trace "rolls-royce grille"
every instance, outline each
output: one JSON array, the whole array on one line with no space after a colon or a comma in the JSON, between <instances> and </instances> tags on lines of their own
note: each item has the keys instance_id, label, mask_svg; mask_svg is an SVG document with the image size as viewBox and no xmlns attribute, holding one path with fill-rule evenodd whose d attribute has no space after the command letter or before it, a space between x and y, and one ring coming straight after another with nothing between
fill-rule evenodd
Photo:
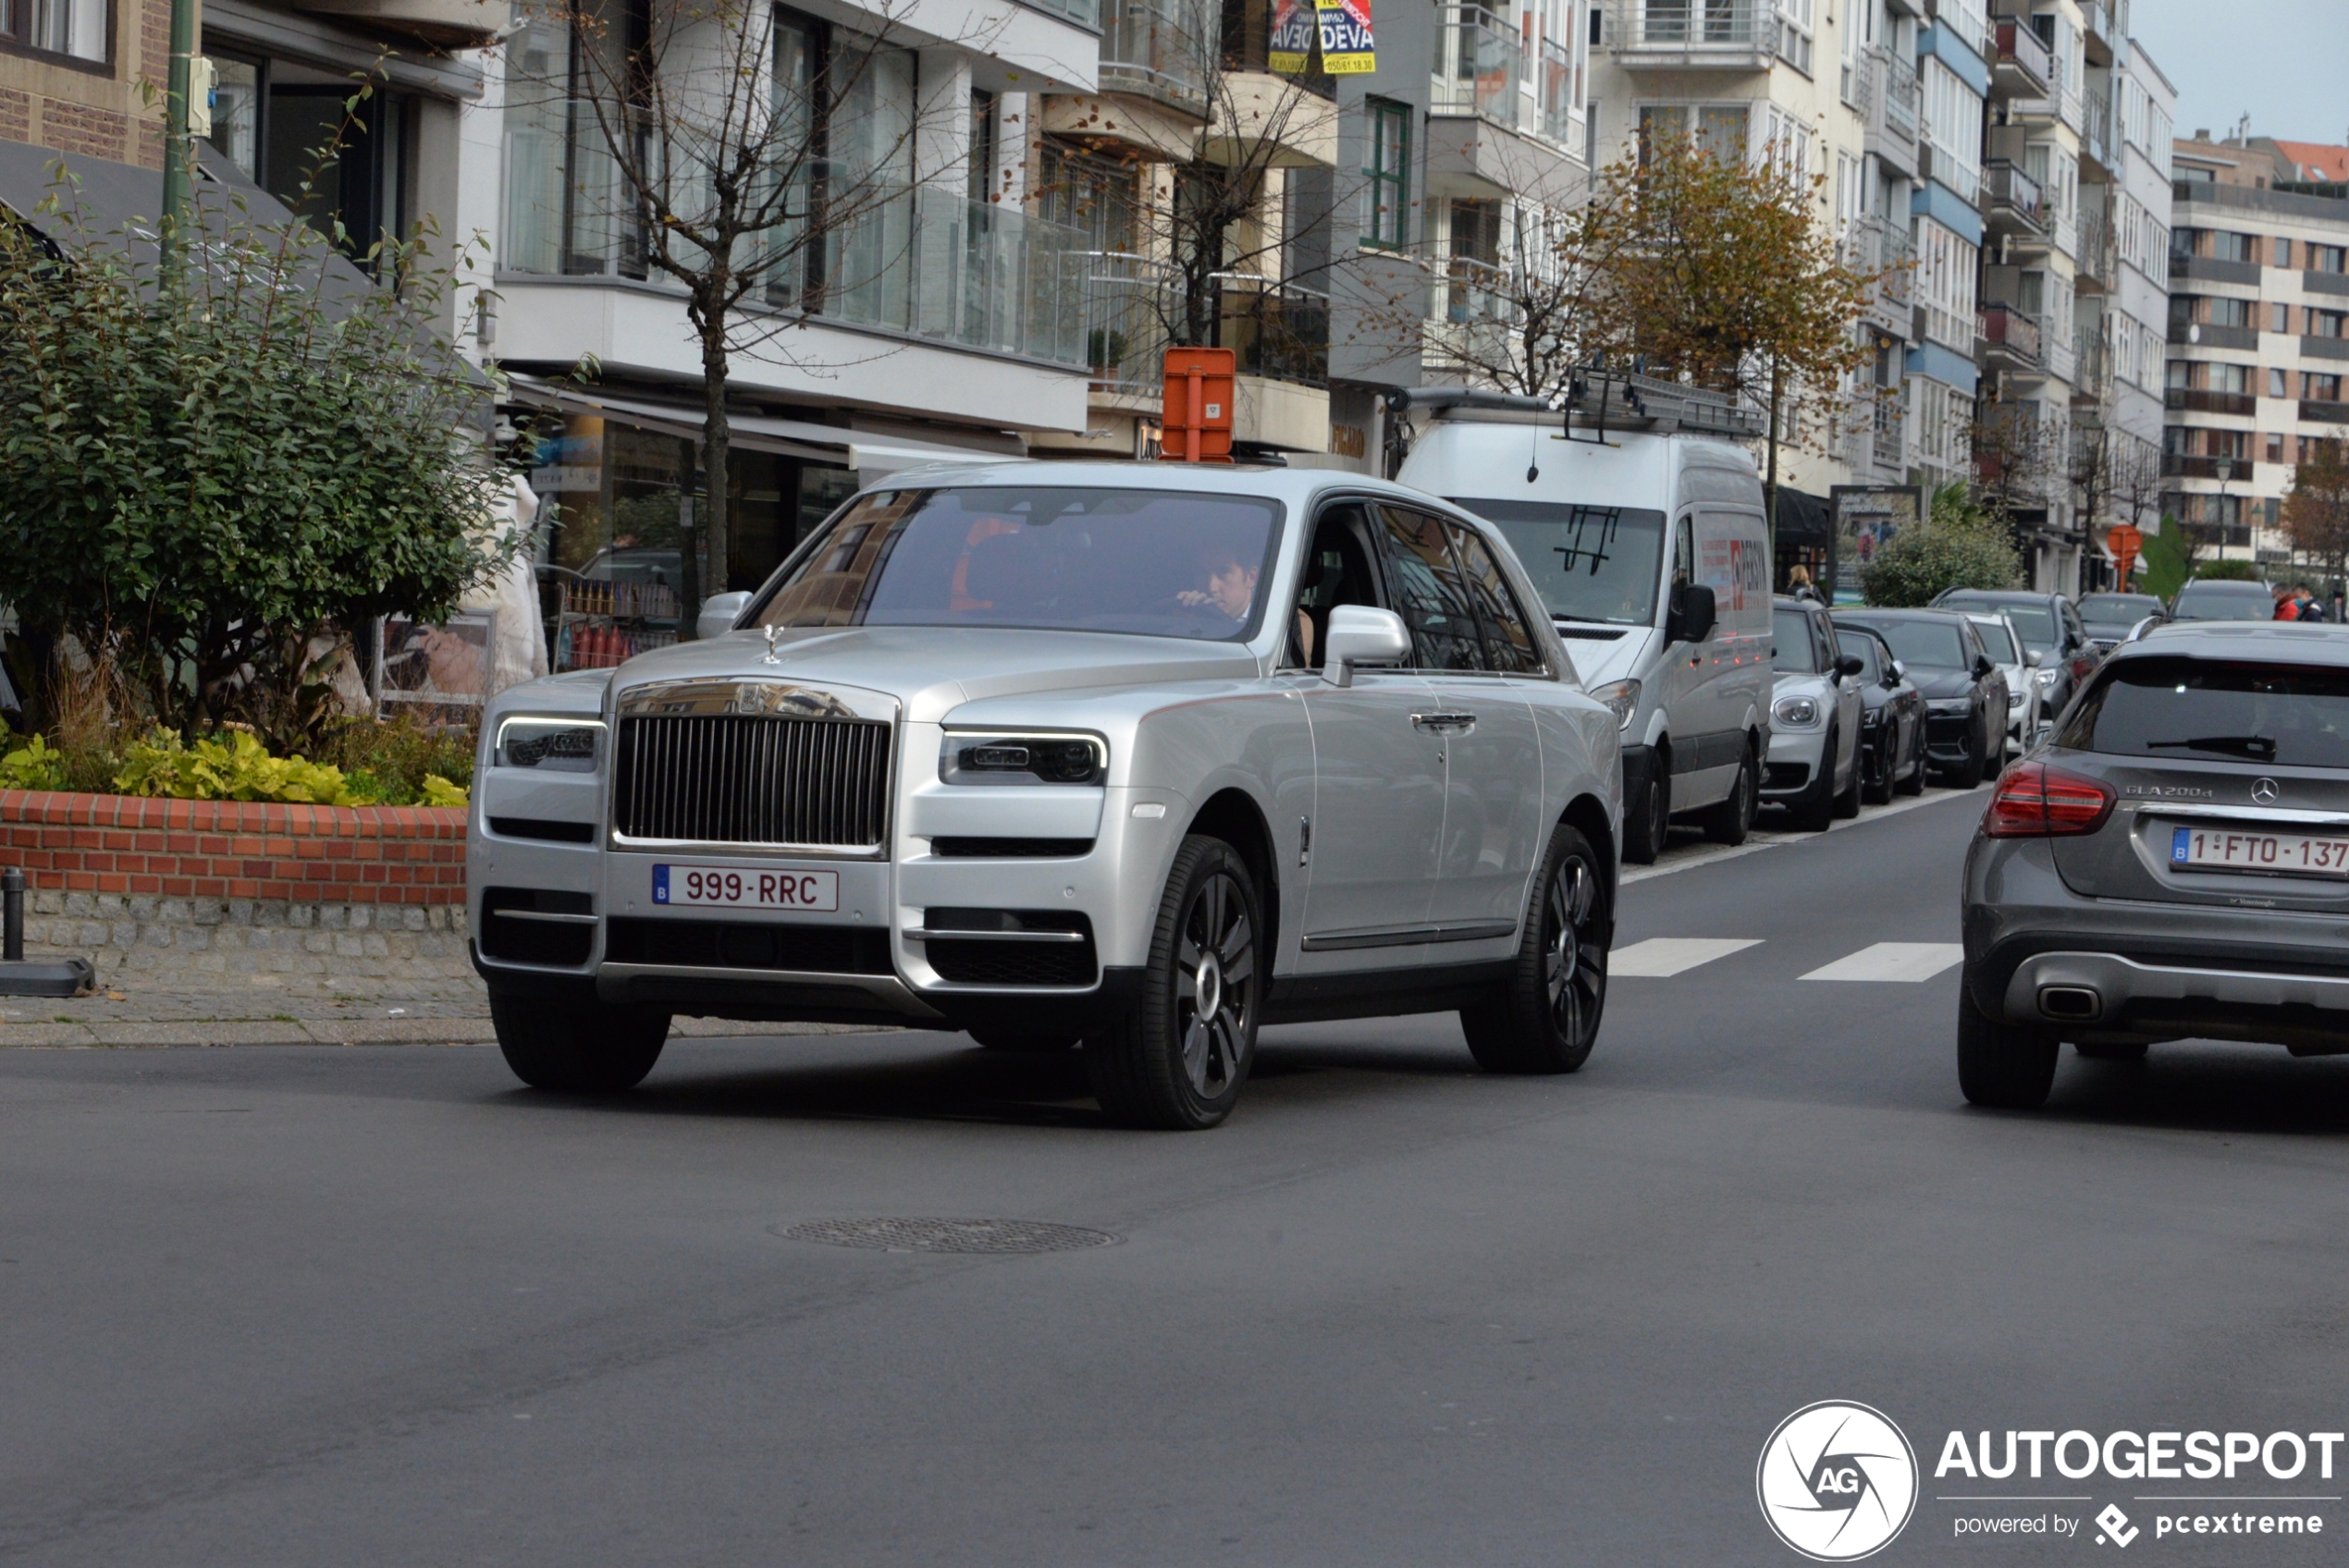
<instances>
[{"instance_id":1,"label":"rolls-royce grille","mask_svg":"<svg viewBox=\"0 0 2349 1568\"><path fill-rule=\"evenodd\" d=\"M631 839L867 848L881 842L886 816L891 726L884 722L730 715L622 717L616 756L615 825L619 833Z\"/></svg>"}]
</instances>

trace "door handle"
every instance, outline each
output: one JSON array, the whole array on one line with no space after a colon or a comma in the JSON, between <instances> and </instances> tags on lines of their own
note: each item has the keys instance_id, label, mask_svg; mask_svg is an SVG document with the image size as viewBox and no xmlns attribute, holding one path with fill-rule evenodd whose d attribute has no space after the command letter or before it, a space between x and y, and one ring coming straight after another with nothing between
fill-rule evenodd
<instances>
[{"instance_id":1,"label":"door handle","mask_svg":"<svg viewBox=\"0 0 2349 1568\"><path fill-rule=\"evenodd\" d=\"M1442 732L1455 730L1465 733L1474 727L1477 716L1470 713L1437 712L1411 715L1411 721L1415 727Z\"/></svg>"}]
</instances>

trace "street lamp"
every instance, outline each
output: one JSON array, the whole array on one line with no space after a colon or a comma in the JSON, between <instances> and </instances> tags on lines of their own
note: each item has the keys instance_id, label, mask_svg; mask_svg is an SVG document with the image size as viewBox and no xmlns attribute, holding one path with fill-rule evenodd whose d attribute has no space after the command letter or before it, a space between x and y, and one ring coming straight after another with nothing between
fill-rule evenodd
<instances>
[{"instance_id":1,"label":"street lamp","mask_svg":"<svg viewBox=\"0 0 2349 1568\"><path fill-rule=\"evenodd\" d=\"M2220 455L2215 460L2215 472L2220 486L2219 495L2220 506L2217 510L2218 543L2221 560L2226 545L2226 529L2224 502L2227 497L2226 487L2233 473L2234 460L2232 456Z\"/></svg>"}]
</instances>

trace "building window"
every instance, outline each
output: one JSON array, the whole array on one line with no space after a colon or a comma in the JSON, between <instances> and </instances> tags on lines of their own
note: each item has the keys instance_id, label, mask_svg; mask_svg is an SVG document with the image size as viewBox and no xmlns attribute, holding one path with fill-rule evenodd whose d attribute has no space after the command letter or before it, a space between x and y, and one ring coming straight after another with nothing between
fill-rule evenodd
<instances>
[{"instance_id":1,"label":"building window","mask_svg":"<svg viewBox=\"0 0 2349 1568\"><path fill-rule=\"evenodd\" d=\"M2349 246L2311 244L2308 248L2308 270L2339 275L2349 270Z\"/></svg>"},{"instance_id":2,"label":"building window","mask_svg":"<svg viewBox=\"0 0 2349 1568\"><path fill-rule=\"evenodd\" d=\"M2292 241L2288 239L2280 237L2273 239L2273 257L2271 264L2279 268L2287 268L2291 267Z\"/></svg>"},{"instance_id":3,"label":"building window","mask_svg":"<svg viewBox=\"0 0 2349 1568\"><path fill-rule=\"evenodd\" d=\"M1409 177L1413 110L1409 104L1368 99L1370 163L1363 172L1369 186L1370 209L1362 243L1372 247L1400 249L1408 243Z\"/></svg>"},{"instance_id":4,"label":"building window","mask_svg":"<svg viewBox=\"0 0 2349 1568\"><path fill-rule=\"evenodd\" d=\"M1643 161L1648 148L1659 138L1692 138L1699 148L1717 159L1742 162L1748 153L1749 106L1744 104L1649 104L1639 107L1640 149Z\"/></svg>"},{"instance_id":5,"label":"building window","mask_svg":"<svg viewBox=\"0 0 2349 1568\"><path fill-rule=\"evenodd\" d=\"M2337 374L2303 374L2303 398L2314 401L2336 402L2341 399L2341 375Z\"/></svg>"},{"instance_id":6,"label":"building window","mask_svg":"<svg viewBox=\"0 0 2349 1568\"><path fill-rule=\"evenodd\" d=\"M2270 331L2281 333L2289 333L2289 306L2282 303L2276 303L2271 306L2271 321Z\"/></svg>"},{"instance_id":7,"label":"building window","mask_svg":"<svg viewBox=\"0 0 2349 1568\"><path fill-rule=\"evenodd\" d=\"M259 159L262 99L265 91L265 72L262 63L218 55L206 56L212 80L209 100L210 129L204 140L247 177L258 182L261 169Z\"/></svg>"},{"instance_id":8,"label":"building window","mask_svg":"<svg viewBox=\"0 0 2349 1568\"><path fill-rule=\"evenodd\" d=\"M2268 397L2281 398L2288 396L2287 386L2288 381L2287 373L2283 370L2271 368L2268 374Z\"/></svg>"},{"instance_id":9,"label":"building window","mask_svg":"<svg viewBox=\"0 0 2349 1568\"><path fill-rule=\"evenodd\" d=\"M0 0L0 42L24 51L59 55L93 64L105 64L111 59L111 17L107 0Z\"/></svg>"},{"instance_id":10,"label":"building window","mask_svg":"<svg viewBox=\"0 0 2349 1568\"><path fill-rule=\"evenodd\" d=\"M2307 312L2308 336L2339 339L2344 336L2344 320L2349 320L2349 313L2338 311L2324 311L2312 309Z\"/></svg>"},{"instance_id":11,"label":"building window","mask_svg":"<svg viewBox=\"0 0 2349 1568\"><path fill-rule=\"evenodd\" d=\"M2273 463L2283 463L2286 459L2284 455L2285 438L2281 434L2270 434L2266 436L2266 450L2265 460Z\"/></svg>"}]
</instances>

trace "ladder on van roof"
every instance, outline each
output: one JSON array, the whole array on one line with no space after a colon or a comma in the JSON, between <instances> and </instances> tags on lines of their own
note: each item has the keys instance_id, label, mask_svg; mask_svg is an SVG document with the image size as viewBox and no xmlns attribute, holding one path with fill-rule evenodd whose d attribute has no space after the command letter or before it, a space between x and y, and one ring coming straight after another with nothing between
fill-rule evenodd
<instances>
[{"instance_id":1,"label":"ladder on van roof","mask_svg":"<svg viewBox=\"0 0 2349 1568\"><path fill-rule=\"evenodd\" d=\"M1576 372L1562 395L1547 399L1481 389L1451 387L1396 389L1387 393L1388 410L1396 415L1422 410L1435 418L1499 423L1537 423L1561 418L1568 439L1603 440L1606 432L1699 435L1729 440L1758 440L1765 434L1760 413L1739 406L1725 394L1621 371L1586 368Z\"/></svg>"}]
</instances>

